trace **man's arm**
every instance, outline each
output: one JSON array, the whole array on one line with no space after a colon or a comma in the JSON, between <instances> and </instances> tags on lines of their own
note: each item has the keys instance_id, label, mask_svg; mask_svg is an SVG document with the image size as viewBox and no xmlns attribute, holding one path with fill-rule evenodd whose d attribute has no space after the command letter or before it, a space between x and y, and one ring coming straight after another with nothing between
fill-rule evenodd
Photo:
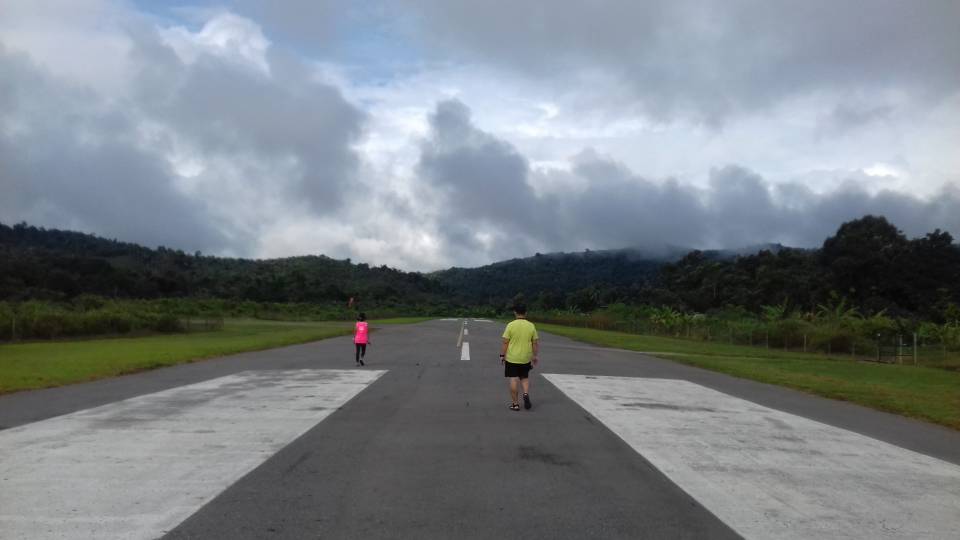
<instances>
[{"instance_id":1,"label":"man's arm","mask_svg":"<svg viewBox=\"0 0 960 540\"><path fill-rule=\"evenodd\" d=\"M535 338L532 342L533 356L532 361L533 365L537 365L539 360L538 356L539 350L539 340Z\"/></svg>"},{"instance_id":2,"label":"man's arm","mask_svg":"<svg viewBox=\"0 0 960 540\"><path fill-rule=\"evenodd\" d=\"M509 343L509 339L505 337L502 341L502 344L500 353L500 357L501 361L505 361L505 357L508 347Z\"/></svg>"}]
</instances>

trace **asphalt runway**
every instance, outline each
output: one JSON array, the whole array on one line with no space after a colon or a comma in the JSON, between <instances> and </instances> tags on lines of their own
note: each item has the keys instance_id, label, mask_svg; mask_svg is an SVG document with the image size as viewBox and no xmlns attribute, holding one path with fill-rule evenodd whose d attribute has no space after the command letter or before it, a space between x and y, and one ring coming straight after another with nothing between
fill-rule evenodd
<instances>
[{"instance_id":1,"label":"asphalt runway","mask_svg":"<svg viewBox=\"0 0 960 540\"><path fill-rule=\"evenodd\" d=\"M354 368L351 338L337 338L304 345L238 355L95 382L0 397L0 538L495 538L960 538L960 433L921 422L624 351L594 347L542 333L542 364L532 372L533 410L512 412L498 354L502 324L485 321L462 320L438 320L415 325L382 327L373 333L364 368Z\"/></svg>"}]
</instances>

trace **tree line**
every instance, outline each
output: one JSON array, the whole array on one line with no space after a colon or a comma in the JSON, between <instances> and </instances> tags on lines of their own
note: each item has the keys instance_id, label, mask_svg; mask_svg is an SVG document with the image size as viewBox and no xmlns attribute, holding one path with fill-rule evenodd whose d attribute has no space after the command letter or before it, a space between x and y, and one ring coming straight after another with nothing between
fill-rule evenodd
<instances>
[{"instance_id":1,"label":"tree line","mask_svg":"<svg viewBox=\"0 0 960 540\"><path fill-rule=\"evenodd\" d=\"M949 233L937 230L911 240L882 216L867 216L844 224L817 249L770 248L746 255L694 250L675 260L654 258L626 250L564 254L541 254L475 268L455 268L427 274L335 259L321 255L262 260L215 257L163 247L155 249L76 232L39 228L22 223L11 226L0 224L0 300L13 305L33 300L69 306L75 298L86 295L109 299L187 299L326 306L333 310L378 309L399 313L434 315L462 313L503 314L519 293L535 310L589 313L615 304L668 308L681 313L709 313L736 309L759 317L768 306L782 306L790 313L812 314L839 302L865 316L880 314L896 319L913 319L945 324L960 304L960 250Z\"/></svg>"}]
</instances>

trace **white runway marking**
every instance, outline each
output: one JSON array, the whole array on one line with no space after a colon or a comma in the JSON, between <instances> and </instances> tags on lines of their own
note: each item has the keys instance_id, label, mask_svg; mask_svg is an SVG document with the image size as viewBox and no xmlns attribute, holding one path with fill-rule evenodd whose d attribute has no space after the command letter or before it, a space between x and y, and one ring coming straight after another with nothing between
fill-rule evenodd
<instances>
[{"instance_id":1,"label":"white runway marking","mask_svg":"<svg viewBox=\"0 0 960 540\"><path fill-rule=\"evenodd\" d=\"M470 361L470 351L469 342L463 342L461 350L461 356L460 361Z\"/></svg>"},{"instance_id":2,"label":"white runway marking","mask_svg":"<svg viewBox=\"0 0 960 540\"><path fill-rule=\"evenodd\" d=\"M469 330L466 328L464 328L464 334L462 335L467 336L469 335Z\"/></svg>"},{"instance_id":3,"label":"white runway marking","mask_svg":"<svg viewBox=\"0 0 960 540\"><path fill-rule=\"evenodd\" d=\"M301 434L310 429L382 375L385 371L333 370L250 371L138 397L6 430L0 432L0 535L4 539L88 538L147 539L161 536Z\"/></svg>"},{"instance_id":4,"label":"white runway marking","mask_svg":"<svg viewBox=\"0 0 960 540\"><path fill-rule=\"evenodd\" d=\"M478 322L490 323L494 321L492 321L487 319L472 319L473 321Z\"/></svg>"},{"instance_id":5,"label":"white runway marking","mask_svg":"<svg viewBox=\"0 0 960 540\"><path fill-rule=\"evenodd\" d=\"M856 538L873 539L906 538L944 539L960 537L960 466L828 425L751 403L689 382L674 380L548 374L544 376L608 427L679 486L744 537L762 539Z\"/></svg>"}]
</instances>

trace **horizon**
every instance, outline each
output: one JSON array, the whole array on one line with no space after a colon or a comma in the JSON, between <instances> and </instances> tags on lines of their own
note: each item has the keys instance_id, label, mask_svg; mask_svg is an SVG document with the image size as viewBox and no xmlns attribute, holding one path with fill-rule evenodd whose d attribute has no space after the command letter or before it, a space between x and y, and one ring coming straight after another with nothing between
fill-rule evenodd
<instances>
[{"instance_id":1,"label":"horizon","mask_svg":"<svg viewBox=\"0 0 960 540\"><path fill-rule=\"evenodd\" d=\"M884 215L910 238L938 229L960 236L960 156L952 150L960 136L960 36L951 23L960 18L958 2L876 2L866 18L856 6L818 0L800 5L700 1L610 2L602 10L576 2L380 2L358 5L300 0L266 5L248 0L155 2L110 0L0 1L0 67L5 75L0 92L0 221L89 232L147 246L176 245L182 251L258 260L313 254L419 272L476 267L534 254L672 244L705 251L771 243L806 249L817 246L843 223L867 214Z\"/></svg>"},{"instance_id":2,"label":"horizon","mask_svg":"<svg viewBox=\"0 0 960 540\"><path fill-rule=\"evenodd\" d=\"M541 256L574 256L592 254L606 254L612 252L640 251L643 257L637 260L656 261L668 263L694 252L715 252L732 254L736 256L752 255L772 246L782 249L795 250L819 250L823 244L810 247L791 246L778 243L763 243L746 246L725 247L704 249L672 245L648 246L629 246L598 249L586 248L576 251L539 252L502 259L474 266L451 266L429 270L417 270L397 267L373 261L356 261L350 258L339 258L323 253L303 253L287 255L279 257L265 257L257 258L228 256L206 253L196 249L193 253L176 246L159 245L151 246L121 239L83 231L46 227L25 222L6 224L0 221L0 225L12 228L19 226L31 227L48 232L63 232L91 236L100 240L130 244L157 252L161 248L190 255L198 253L203 257L264 262L294 258L309 257L323 257L333 260L357 265L364 264L372 268L386 267L407 273L427 274L458 269L468 270ZM918 239L924 235L905 235L907 239ZM960 245L956 237L952 244ZM823 239L831 238L832 234Z\"/></svg>"}]
</instances>

